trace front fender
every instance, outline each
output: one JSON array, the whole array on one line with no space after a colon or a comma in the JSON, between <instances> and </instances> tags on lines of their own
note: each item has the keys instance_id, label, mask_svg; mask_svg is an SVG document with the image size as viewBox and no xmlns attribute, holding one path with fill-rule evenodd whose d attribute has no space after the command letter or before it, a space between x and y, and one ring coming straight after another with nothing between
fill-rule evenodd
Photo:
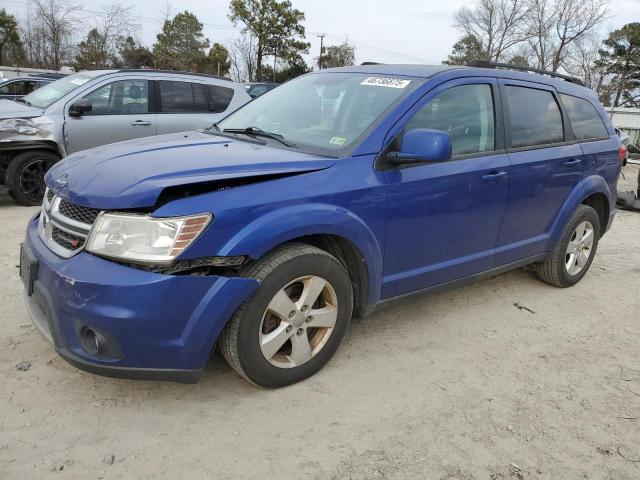
<instances>
[{"instance_id":1,"label":"front fender","mask_svg":"<svg viewBox=\"0 0 640 480\"><path fill-rule=\"evenodd\" d=\"M300 237L317 234L326 234L339 236L351 242L360 252L366 263L369 283L367 303L372 306L378 301L381 289L382 269L382 255L381 248L374 234L365 222L349 210L331 204L298 204L271 211L247 224L225 243L218 253L224 256L247 255L253 258L258 258L280 245Z\"/></svg>"},{"instance_id":2,"label":"front fender","mask_svg":"<svg viewBox=\"0 0 640 480\"><path fill-rule=\"evenodd\" d=\"M592 175L584 178L580 183L578 183L574 188L568 197L554 220L547 249L549 251L553 250L560 237L565 226L577 208L585 199L594 194L601 193L605 195L609 203L609 211L613 211L615 207L615 200L609 186L602 176Z\"/></svg>"}]
</instances>

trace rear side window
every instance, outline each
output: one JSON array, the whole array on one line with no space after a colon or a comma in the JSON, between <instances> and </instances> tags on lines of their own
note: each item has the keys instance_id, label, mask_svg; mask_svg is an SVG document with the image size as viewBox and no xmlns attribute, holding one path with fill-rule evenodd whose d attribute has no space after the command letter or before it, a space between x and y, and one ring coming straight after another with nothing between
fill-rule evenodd
<instances>
[{"instance_id":1,"label":"rear side window","mask_svg":"<svg viewBox=\"0 0 640 480\"><path fill-rule=\"evenodd\" d=\"M562 117L559 107L552 93L548 91L524 87L506 86L505 90L511 127L511 147L516 148L557 143L564 141Z\"/></svg>"},{"instance_id":2,"label":"rear side window","mask_svg":"<svg viewBox=\"0 0 640 480\"><path fill-rule=\"evenodd\" d=\"M220 112L226 110L233 99L234 93L234 89L213 85L208 85L211 102L214 102L216 106L216 111Z\"/></svg>"},{"instance_id":3,"label":"rear side window","mask_svg":"<svg viewBox=\"0 0 640 480\"><path fill-rule=\"evenodd\" d=\"M409 123L405 129L428 128L447 132L451 139L453 155L460 155L491 151L495 149L495 124L492 92L490 85L485 84L456 86L439 94L423 107Z\"/></svg>"},{"instance_id":4,"label":"rear side window","mask_svg":"<svg viewBox=\"0 0 640 480\"><path fill-rule=\"evenodd\" d=\"M575 137L579 140L597 138L608 137L608 133L605 125L594 106L589 101L569 95L561 94L561 100L567 112Z\"/></svg>"},{"instance_id":5,"label":"rear side window","mask_svg":"<svg viewBox=\"0 0 640 480\"><path fill-rule=\"evenodd\" d=\"M165 113L185 113L208 112L210 111L206 96L204 89L207 86L197 83L179 81L160 81L161 111Z\"/></svg>"}]
</instances>

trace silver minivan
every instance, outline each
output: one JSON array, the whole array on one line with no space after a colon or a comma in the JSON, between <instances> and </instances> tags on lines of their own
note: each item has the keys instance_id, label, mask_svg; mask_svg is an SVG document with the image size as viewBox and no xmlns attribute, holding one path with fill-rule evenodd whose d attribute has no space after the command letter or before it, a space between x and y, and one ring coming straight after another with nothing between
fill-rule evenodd
<instances>
[{"instance_id":1,"label":"silver minivan","mask_svg":"<svg viewBox=\"0 0 640 480\"><path fill-rule=\"evenodd\" d=\"M0 100L0 184L4 183L15 201L22 205L39 205L44 193L44 174L55 162L72 153L101 145L148 136L207 128L251 100L243 85L220 77L182 72L150 70L100 70L82 72L68 76L47 85L16 101Z\"/></svg>"}]
</instances>

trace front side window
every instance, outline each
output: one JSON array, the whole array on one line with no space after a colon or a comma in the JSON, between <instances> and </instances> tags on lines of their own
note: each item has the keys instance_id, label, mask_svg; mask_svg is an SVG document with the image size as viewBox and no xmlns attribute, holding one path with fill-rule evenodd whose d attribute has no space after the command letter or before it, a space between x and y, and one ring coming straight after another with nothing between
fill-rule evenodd
<instances>
[{"instance_id":1,"label":"front side window","mask_svg":"<svg viewBox=\"0 0 640 480\"><path fill-rule=\"evenodd\" d=\"M149 107L148 80L122 80L113 82L98 88L84 97L92 103L92 110L84 115L119 115L140 114L149 113Z\"/></svg>"},{"instance_id":2,"label":"front side window","mask_svg":"<svg viewBox=\"0 0 640 480\"><path fill-rule=\"evenodd\" d=\"M472 85L463 85L451 88L439 94L425 105L407 125L405 131L413 129L432 129L447 132L451 140L453 156L491 151L495 149L495 119L491 86L487 84L474 84Z\"/></svg>"},{"instance_id":3,"label":"front side window","mask_svg":"<svg viewBox=\"0 0 640 480\"><path fill-rule=\"evenodd\" d=\"M279 135L299 150L333 156L341 156L335 152L348 149L370 126L383 117L386 111L425 81L419 78L408 79L395 76L337 72L308 74L290 81L250 102L218 124L220 130L237 130L251 127Z\"/></svg>"},{"instance_id":4,"label":"front side window","mask_svg":"<svg viewBox=\"0 0 640 480\"><path fill-rule=\"evenodd\" d=\"M161 111L165 113L185 113L206 112L210 111L204 89L204 85L196 83L177 81L163 81L159 81L161 101Z\"/></svg>"},{"instance_id":5,"label":"front side window","mask_svg":"<svg viewBox=\"0 0 640 480\"><path fill-rule=\"evenodd\" d=\"M608 137L608 133L605 125L594 106L589 101L569 95L561 94L561 100L567 112L575 137L579 140L587 139Z\"/></svg>"},{"instance_id":6,"label":"front side window","mask_svg":"<svg viewBox=\"0 0 640 480\"><path fill-rule=\"evenodd\" d=\"M552 93L548 91L516 86L506 86L505 90L510 121L511 137L511 148L517 148L557 143L564 141L563 123L559 107Z\"/></svg>"}]
</instances>

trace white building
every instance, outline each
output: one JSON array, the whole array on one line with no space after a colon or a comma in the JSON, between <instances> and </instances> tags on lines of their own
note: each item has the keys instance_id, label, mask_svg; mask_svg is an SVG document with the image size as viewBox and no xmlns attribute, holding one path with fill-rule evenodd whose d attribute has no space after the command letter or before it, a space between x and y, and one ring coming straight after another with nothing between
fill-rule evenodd
<instances>
[{"instance_id":1,"label":"white building","mask_svg":"<svg viewBox=\"0 0 640 480\"><path fill-rule=\"evenodd\" d=\"M617 128L625 132L630 136L630 143L640 147L640 108L612 107L607 107L606 110L609 114L613 124Z\"/></svg>"}]
</instances>

